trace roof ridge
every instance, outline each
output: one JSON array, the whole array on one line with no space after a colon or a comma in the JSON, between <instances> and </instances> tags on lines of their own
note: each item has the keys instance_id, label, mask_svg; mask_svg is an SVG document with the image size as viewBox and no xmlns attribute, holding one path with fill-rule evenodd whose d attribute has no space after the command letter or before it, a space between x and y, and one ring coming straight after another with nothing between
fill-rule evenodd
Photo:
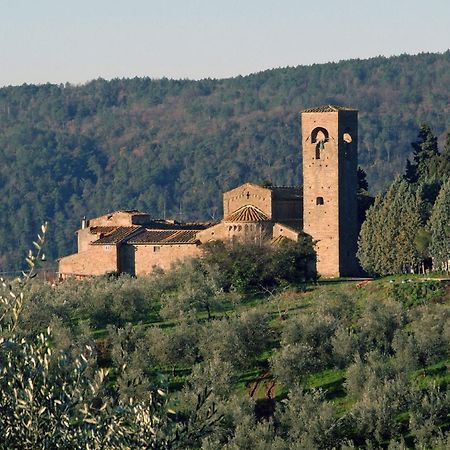
<instances>
[{"instance_id":1,"label":"roof ridge","mask_svg":"<svg viewBox=\"0 0 450 450\"><path fill-rule=\"evenodd\" d=\"M265 213L259 208L251 204L247 204L240 207L236 210L232 212L226 217L225 216L224 221L233 222L237 221L238 222L256 222L265 221L269 220L269 218L266 213Z\"/></svg>"},{"instance_id":2,"label":"roof ridge","mask_svg":"<svg viewBox=\"0 0 450 450\"><path fill-rule=\"evenodd\" d=\"M325 112L329 112L350 111L358 111L354 108L348 107L329 104L325 105L322 105L315 107L308 108L302 111L304 113Z\"/></svg>"}]
</instances>

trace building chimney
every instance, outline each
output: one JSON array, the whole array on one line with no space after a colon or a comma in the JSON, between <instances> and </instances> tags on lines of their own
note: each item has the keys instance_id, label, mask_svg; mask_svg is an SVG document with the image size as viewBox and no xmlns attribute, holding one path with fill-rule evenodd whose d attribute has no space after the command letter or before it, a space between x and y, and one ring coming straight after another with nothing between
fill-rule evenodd
<instances>
[{"instance_id":1,"label":"building chimney","mask_svg":"<svg viewBox=\"0 0 450 450\"><path fill-rule=\"evenodd\" d=\"M87 223L86 216L83 216L81 223L81 229L85 229L87 225Z\"/></svg>"}]
</instances>

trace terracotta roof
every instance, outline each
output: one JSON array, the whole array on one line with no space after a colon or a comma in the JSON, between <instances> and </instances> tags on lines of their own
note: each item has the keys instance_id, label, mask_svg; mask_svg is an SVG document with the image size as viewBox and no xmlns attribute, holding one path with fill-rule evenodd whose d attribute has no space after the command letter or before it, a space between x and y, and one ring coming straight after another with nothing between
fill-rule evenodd
<instances>
[{"instance_id":1,"label":"terracotta roof","mask_svg":"<svg viewBox=\"0 0 450 450\"><path fill-rule=\"evenodd\" d=\"M277 222L281 225L291 229L292 230L296 232L302 232L303 230L303 225L302 220L283 220L283 222Z\"/></svg>"},{"instance_id":2,"label":"terracotta roof","mask_svg":"<svg viewBox=\"0 0 450 450\"><path fill-rule=\"evenodd\" d=\"M115 230L118 227L116 226L93 226L95 227L90 227L89 230L91 234L98 234L102 233L104 234L108 234Z\"/></svg>"},{"instance_id":3,"label":"terracotta roof","mask_svg":"<svg viewBox=\"0 0 450 450\"><path fill-rule=\"evenodd\" d=\"M117 212L124 213L132 215L140 215L149 216L149 214L141 211L139 210L132 209L128 210L126 209L124 210L115 211ZM113 212L112 214L114 214Z\"/></svg>"},{"instance_id":4,"label":"terracotta roof","mask_svg":"<svg viewBox=\"0 0 450 450\"><path fill-rule=\"evenodd\" d=\"M300 186L280 186L273 185L269 186L261 186L271 190L281 190L296 191L300 191L301 193L302 187Z\"/></svg>"},{"instance_id":5,"label":"terracotta roof","mask_svg":"<svg viewBox=\"0 0 450 450\"><path fill-rule=\"evenodd\" d=\"M90 244L95 245L107 245L120 243L120 242L133 233L141 228L140 226L131 226L127 227L123 226L114 227L114 230L106 234Z\"/></svg>"},{"instance_id":6,"label":"terracotta roof","mask_svg":"<svg viewBox=\"0 0 450 450\"><path fill-rule=\"evenodd\" d=\"M263 212L254 206L252 205L245 205L230 214L228 217L224 218L224 221L229 222L258 222L265 221L269 220L268 216Z\"/></svg>"},{"instance_id":7,"label":"terracotta roof","mask_svg":"<svg viewBox=\"0 0 450 450\"><path fill-rule=\"evenodd\" d=\"M150 229L156 229L185 230L202 230L207 228L215 224L215 223L194 222L190 223L180 223L176 221L157 219L159 220L153 220L149 223L145 224L145 228Z\"/></svg>"},{"instance_id":8,"label":"terracotta roof","mask_svg":"<svg viewBox=\"0 0 450 450\"><path fill-rule=\"evenodd\" d=\"M324 105L320 106L306 109L301 112L308 113L317 113L329 112L350 111L357 111L356 109L352 108L345 107L333 105Z\"/></svg>"},{"instance_id":9,"label":"terracotta roof","mask_svg":"<svg viewBox=\"0 0 450 450\"><path fill-rule=\"evenodd\" d=\"M128 243L133 244L156 244L160 245L173 244L193 244L199 242L196 235L198 230L158 230L146 229L145 231L135 236L128 240Z\"/></svg>"},{"instance_id":10,"label":"terracotta roof","mask_svg":"<svg viewBox=\"0 0 450 450\"><path fill-rule=\"evenodd\" d=\"M285 236L281 235L274 238L271 241L272 246L273 245L279 245L283 243L284 242L291 241L290 239Z\"/></svg>"}]
</instances>

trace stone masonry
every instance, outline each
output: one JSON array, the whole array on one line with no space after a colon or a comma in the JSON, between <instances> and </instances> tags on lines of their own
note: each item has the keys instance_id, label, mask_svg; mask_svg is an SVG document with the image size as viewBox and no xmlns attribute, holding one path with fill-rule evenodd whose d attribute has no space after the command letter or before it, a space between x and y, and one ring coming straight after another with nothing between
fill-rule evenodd
<instances>
[{"instance_id":1,"label":"stone masonry","mask_svg":"<svg viewBox=\"0 0 450 450\"><path fill-rule=\"evenodd\" d=\"M312 236L316 243L318 273L324 277L354 276L360 273L356 258L358 225L357 216L357 145L358 135L357 110L329 105L302 111L303 187L262 186L254 183L246 183L223 194L224 219L215 223L179 223L172 220L155 220L148 214L133 210L118 211L90 220L83 219L78 235L78 252L59 259L60 278L94 276L112 273L127 273L138 276L148 274L156 267L166 270L178 261L186 258L202 256L202 244L216 240L233 242L238 241L271 241L274 245L285 239L297 241L303 232Z\"/></svg>"}]
</instances>

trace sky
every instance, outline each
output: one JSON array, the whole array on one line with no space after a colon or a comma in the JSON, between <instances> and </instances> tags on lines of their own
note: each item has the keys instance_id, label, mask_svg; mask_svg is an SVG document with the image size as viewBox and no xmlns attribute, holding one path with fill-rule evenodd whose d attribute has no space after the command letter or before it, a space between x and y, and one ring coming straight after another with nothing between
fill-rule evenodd
<instances>
[{"instance_id":1,"label":"sky","mask_svg":"<svg viewBox=\"0 0 450 450\"><path fill-rule=\"evenodd\" d=\"M180 0L0 0L0 86L51 82L80 84L99 77L105 79L140 76L196 79L207 78L223 78L252 73L271 68L321 63L346 59L446 51L450 48L450 0Z\"/></svg>"}]
</instances>

